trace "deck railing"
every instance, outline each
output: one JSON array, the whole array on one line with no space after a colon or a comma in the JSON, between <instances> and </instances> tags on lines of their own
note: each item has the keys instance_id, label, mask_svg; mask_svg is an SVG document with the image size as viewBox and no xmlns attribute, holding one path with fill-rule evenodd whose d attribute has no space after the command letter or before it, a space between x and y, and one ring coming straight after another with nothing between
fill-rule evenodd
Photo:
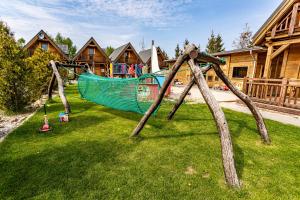
<instances>
[{"instance_id":1,"label":"deck railing","mask_svg":"<svg viewBox=\"0 0 300 200\"><path fill-rule=\"evenodd\" d=\"M256 102L275 106L279 107L283 107L295 109L300 109L300 79L268 79L248 78L244 78L243 88L243 92L249 96L252 100Z\"/></svg>"}]
</instances>

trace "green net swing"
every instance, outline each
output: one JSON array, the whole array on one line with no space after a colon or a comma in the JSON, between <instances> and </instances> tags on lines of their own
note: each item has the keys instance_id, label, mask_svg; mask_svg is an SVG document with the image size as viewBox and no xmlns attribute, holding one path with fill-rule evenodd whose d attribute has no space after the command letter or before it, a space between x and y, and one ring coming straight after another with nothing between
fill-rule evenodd
<instances>
[{"instance_id":1,"label":"green net swing","mask_svg":"<svg viewBox=\"0 0 300 200\"><path fill-rule=\"evenodd\" d=\"M118 110L134 112L140 114L144 114L152 104L159 92L161 86L158 80L155 75L151 74L147 74L142 76L138 78L110 78L98 76L94 74L88 73L84 73L79 76L78 83L78 90L82 98L95 103Z\"/></svg>"}]
</instances>

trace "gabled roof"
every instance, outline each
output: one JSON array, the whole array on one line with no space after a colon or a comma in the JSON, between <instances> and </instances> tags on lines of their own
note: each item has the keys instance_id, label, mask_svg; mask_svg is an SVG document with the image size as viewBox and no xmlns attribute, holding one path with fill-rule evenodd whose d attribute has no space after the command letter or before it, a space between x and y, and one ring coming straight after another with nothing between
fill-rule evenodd
<instances>
[{"instance_id":1,"label":"gabled roof","mask_svg":"<svg viewBox=\"0 0 300 200\"><path fill-rule=\"evenodd\" d=\"M76 60L80 55L88 46L89 45L93 42L95 44L97 48L104 57L108 60L109 60L109 59L105 52L104 51L92 36L86 43L76 54L73 59L74 60Z\"/></svg>"},{"instance_id":2,"label":"gabled roof","mask_svg":"<svg viewBox=\"0 0 300 200\"><path fill-rule=\"evenodd\" d=\"M146 64L150 60L152 55L150 54L152 53L151 50L152 49L149 49L141 51L140 50L139 54L143 62L144 63ZM165 60L165 57L162 52L160 48L161 47L157 47L157 53L159 53L163 56L163 60Z\"/></svg>"},{"instance_id":3,"label":"gabled roof","mask_svg":"<svg viewBox=\"0 0 300 200\"><path fill-rule=\"evenodd\" d=\"M265 34L266 34L268 30L270 30L272 26L286 14L293 5L294 3L298 1L299 0L283 0L283 1L271 15L267 20L255 34L253 37L253 41L255 45L259 45L260 42L265 38Z\"/></svg>"},{"instance_id":4,"label":"gabled roof","mask_svg":"<svg viewBox=\"0 0 300 200\"><path fill-rule=\"evenodd\" d=\"M214 56L223 56L239 53L250 52L252 50L254 52L266 52L267 50L268 49L261 47L257 46L253 46L255 47L250 48L234 49L234 50L219 52L211 54Z\"/></svg>"},{"instance_id":5,"label":"gabled roof","mask_svg":"<svg viewBox=\"0 0 300 200\"><path fill-rule=\"evenodd\" d=\"M143 63L147 63L149 60L150 58L151 60L151 49L147 49L147 50L140 51L139 54L143 62Z\"/></svg>"},{"instance_id":6,"label":"gabled roof","mask_svg":"<svg viewBox=\"0 0 300 200\"><path fill-rule=\"evenodd\" d=\"M38 40L39 40L39 35L43 34L44 36L52 45L64 58L68 60L68 57L58 45L49 37L45 31L41 30L22 48L26 50L27 49Z\"/></svg>"},{"instance_id":7,"label":"gabled roof","mask_svg":"<svg viewBox=\"0 0 300 200\"><path fill-rule=\"evenodd\" d=\"M131 48L138 58L142 61L141 57L139 55L134 48L130 42L126 44L121 46L114 50L110 56L109 57L112 62L113 62L117 61L126 50L126 48L127 50L130 46Z\"/></svg>"}]
</instances>

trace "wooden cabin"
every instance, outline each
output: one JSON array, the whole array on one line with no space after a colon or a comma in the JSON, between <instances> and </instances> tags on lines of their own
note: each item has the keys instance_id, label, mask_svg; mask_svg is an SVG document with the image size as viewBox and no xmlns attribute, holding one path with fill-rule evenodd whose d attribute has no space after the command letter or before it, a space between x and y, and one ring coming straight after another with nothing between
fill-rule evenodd
<instances>
[{"instance_id":1,"label":"wooden cabin","mask_svg":"<svg viewBox=\"0 0 300 200\"><path fill-rule=\"evenodd\" d=\"M127 77L128 73L128 67L132 65L138 65L143 64L143 62L139 55L134 48L131 43L128 43L115 49L109 57L112 63L112 66L110 70L111 72L111 76L116 77Z\"/></svg>"},{"instance_id":2,"label":"wooden cabin","mask_svg":"<svg viewBox=\"0 0 300 200\"><path fill-rule=\"evenodd\" d=\"M266 48L260 47L256 47L242 49L238 49L230 51L226 51L218 53L213 54L214 56L221 57L226 60L226 64L221 66L222 69L226 75L236 87L242 90L243 86L244 78L247 77L260 78L263 73L262 69L263 69L265 63L266 53ZM210 70L206 75L206 79L209 87L218 88L223 88L224 86L223 82L218 78L213 70Z\"/></svg>"},{"instance_id":3,"label":"wooden cabin","mask_svg":"<svg viewBox=\"0 0 300 200\"><path fill-rule=\"evenodd\" d=\"M151 58L152 52L151 47L150 49L144 50L139 52L139 54L142 60L144 65L149 66L151 66ZM168 67L167 63L165 62L166 58L166 56L165 56L160 48L161 47L157 47L158 64L159 64L160 69L167 69Z\"/></svg>"},{"instance_id":4,"label":"wooden cabin","mask_svg":"<svg viewBox=\"0 0 300 200\"><path fill-rule=\"evenodd\" d=\"M68 50L67 46L63 45L60 46L55 43L43 30L41 30L24 46L24 50L26 50L28 51L30 56L34 54L34 52L37 48L41 48L46 51L48 51L59 56L62 62L63 61L68 61L69 59L67 53L68 55Z\"/></svg>"},{"instance_id":5,"label":"wooden cabin","mask_svg":"<svg viewBox=\"0 0 300 200\"><path fill-rule=\"evenodd\" d=\"M192 77L192 73L187 62L184 62L177 73L176 74L173 80L174 85L175 84L182 85L187 85L190 81ZM177 59L168 59L170 60L165 60L165 62L168 67L167 67L168 69L172 68L172 67L175 63Z\"/></svg>"},{"instance_id":6,"label":"wooden cabin","mask_svg":"<svg viewBox=\"0 0 300 200\"><path fill-rule=\"evenodd\" d=\"M73 59L74 62L81 65L88 64L93 72L98 75L101 76L109 76L109 65L110 61L108 57L104 51L92 36L86 43L76 54ZM77 68L77 73L80 73L78 69Z\"/></svg>"},{"instance_id":7,"label":"wooden cabin","mask_svg":"<svg viewBox=\"0 0 300 200\"><path fill-rule=\"evenodd\" d=\"M300 114L300 0L284 0L256 33L253 38L254 48L250 49L235 50L233 51L216 53L215 56L223 57L227 61L226 65L222 66L224 71L233 83L247 94L262 107L278 110L286 112ZM209 72L207 78L212 88L223 84L218 81L214 80L215 75L214 72Z\"/></svg>"}]
</instances>

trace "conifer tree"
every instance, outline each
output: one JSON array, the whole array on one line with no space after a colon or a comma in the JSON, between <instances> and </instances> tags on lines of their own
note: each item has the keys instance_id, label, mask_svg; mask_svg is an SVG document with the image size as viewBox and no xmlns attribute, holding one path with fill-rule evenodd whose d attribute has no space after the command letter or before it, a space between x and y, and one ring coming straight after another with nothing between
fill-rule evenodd
<instances>
[{"instance_id":1,"label":"conifer tree","mask_svg":"<svg viewBox=\"0 0 300 200\"><path fill-rule=\"evenodd\" d=\"M217 37L214 33L214 32L213 30L209 39L208 38L208 43L206 47L206 52L210 54L220 52L225 50L223 40L220 34L217 35Z\"/></svg>"},{"instance_id":2,"label":"conifer tree","mask_svg":"<svg viewBox=\"0 0 300 200\"><path fill-rule=\"evenodd\" d=\"M179 45L178 43L175 49L175 58L178 58L181 52L180 47L179 49Z\"/></svg>"}]
</instances>

